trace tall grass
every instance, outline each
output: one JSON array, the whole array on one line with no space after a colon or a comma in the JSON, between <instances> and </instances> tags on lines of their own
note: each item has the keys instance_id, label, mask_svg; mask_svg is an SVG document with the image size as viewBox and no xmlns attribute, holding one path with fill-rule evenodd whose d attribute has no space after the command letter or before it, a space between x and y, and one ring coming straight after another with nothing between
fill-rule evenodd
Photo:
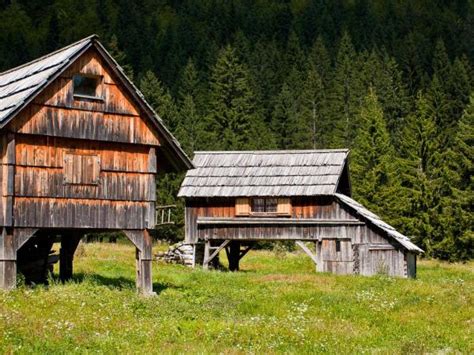
<instances>
[{"instance_id":1,"label":"tall grass","mask_svg":"<svg viewBox=\"0 0 474 355\"><path fill-rule=\"evenodd\" d=\"M281 352L304 353L324 352L333 353L375 352L390 353L455 352L474 353L474 306L473 301L474 281L473 262L466 264L449 264L433 261L420 261L417 280L376 277L337 276L329 274L317 274L312 263L305 255L293 253L275 256L273 252L251 251L242 261L242 271L237 273L215 271L191 270L182 266L155 263L153 267L155 298L142 298L135 293L134 249L129 245L87 244L80 246L75 261L75 279L63 285L52 280L49 287L21 288L10 293L0 292L0 348L1 352L38 353L85 353L89 352L112 353L158 353L205 352L245 353L250 352L277 353Z\"/></svg>"}]
</instances>

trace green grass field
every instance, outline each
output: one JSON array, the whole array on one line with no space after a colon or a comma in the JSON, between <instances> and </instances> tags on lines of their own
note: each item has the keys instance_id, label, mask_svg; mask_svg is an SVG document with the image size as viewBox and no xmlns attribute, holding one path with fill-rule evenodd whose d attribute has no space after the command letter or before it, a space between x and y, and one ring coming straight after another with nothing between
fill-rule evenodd
<instances>
[{"instance_id":1,"label":"green grass field","mask_svg":"<svg viewBox=\"0 0 474 355\"><path fill-rule=\"evenodd\" d=\"M155 263L153 278L157 297L145 298L135 295L134 250L130 245L82 244L77 252L75 262L75 279L67 284L52 283L49 287L21 288L9 293L0 292L0 352L5 353L86 353L90 352L109 353L197 353L277 353L281 352L302 353L326 352L331 353L413 353L434 352L445 353L474 353L474 262L466 264L448 264L435 261L420 261L417 281L384 277L357 277L315 273L314 266L306 255L293 253L284 255L261 251L251 251L242 261L242 271L237 273L193 270L181 266Z\"/></svg>"}]
</instances>

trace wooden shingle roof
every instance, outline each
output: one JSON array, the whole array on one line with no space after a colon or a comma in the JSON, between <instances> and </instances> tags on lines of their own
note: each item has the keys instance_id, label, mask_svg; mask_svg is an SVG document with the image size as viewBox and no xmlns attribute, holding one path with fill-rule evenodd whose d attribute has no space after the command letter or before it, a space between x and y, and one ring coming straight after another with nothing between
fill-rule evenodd
<instances>
[{"instance_id":1,"label":"wooden shingle roof","mask_svg":"<svg viewBox=\"0 0 474 355\"><path fill-rule=\"evenodd\" d=\"M35 93L38 92L52 80L58 72L68 64L72 58L75 58L77 54L83 51L90 43L93 36L81 40L71 45L22 65L4 72L0 74L0 125L4 125L9 117L18 109L24 106Z\"/></svg>"},{"instance_id":2,"label":"wooden shingle roof","mask_svg":"<svg viewBox=\"0 0 474 355\"><path fill-rule=\"evenodd\" d=\"M331 195L335 193L348 156L348 150L344 149L336 150L306 150L284 151L236 151L196 152L193 162L196 168L188 171L180 189L178 196L185 197L227 197L250 196L302 196Z\"/></svg>"}]
</instances>

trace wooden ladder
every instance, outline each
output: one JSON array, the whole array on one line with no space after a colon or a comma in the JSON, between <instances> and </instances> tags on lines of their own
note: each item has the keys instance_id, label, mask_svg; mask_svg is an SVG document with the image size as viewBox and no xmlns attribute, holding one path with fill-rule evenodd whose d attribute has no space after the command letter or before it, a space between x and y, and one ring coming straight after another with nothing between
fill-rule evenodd
<instances>
[{"instance_id":1,"label":"wooden ladder","mask_svg":"<svg viewBox=\"0 0 474 355\"><path fill-rule=\"evenodd\" d=\"M176 205L163 205L159 206L156 206L156 226L169 225L173 225L175 224L171 217L173 217L171 213L172 209L176 208Z\"/></svg>"}]
</instances>

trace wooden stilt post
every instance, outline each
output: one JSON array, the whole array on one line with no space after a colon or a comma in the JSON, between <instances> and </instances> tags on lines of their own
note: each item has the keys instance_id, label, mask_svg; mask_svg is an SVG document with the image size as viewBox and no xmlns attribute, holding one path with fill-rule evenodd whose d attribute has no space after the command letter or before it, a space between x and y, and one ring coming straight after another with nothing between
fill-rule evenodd
<instances>
[{"instance_id":1,"label":"wooden stilt post","mask_svg":"<svg viewBox=\"0 0 474 355\"><path fill-rule=\"evenodd\" d=\"M136 248L135 252L136 276L136 288L140 293L142 289L142 280L140 263L141 257L141 252L137 246Z\"/></svg>"},{"instance_id":2,"label":"wooden stilt post","mask_svg":"<svg viewBox=\"0 0 474 355\"><path fill-rule=\"evenodd\" d=\"M140 259L141 265L140 265L142 285L142 293L146 295L151 295L155 293L153 293L152 272L152 239L150 234L148 230L143 230L143 249L140 254Z\"/></svg>"},{"instance_id":3,"label":"wooden stilt post","mask_svg":"<svg viewBox=\"0 0 474 355\"><path fill-rule=\"evenodd\" d=\"M215 247L211 247L210 242L210 240L206 240L205 243L204 259L203 263L203 267L204 269L208 269L209 267L209 263L213 260L218 257L220 251L226 247L231 241L229 240L224 240L219 246ZM218 263L214 263L214 267L218 267ZM213 251L212 255L210 252L211 248Z\"/></svg>"},{"instance_id":4,"label":"wooden stilt post","mask_svg":"<svg viewBox=\"0 0 474 355\"><path fill-rule=\"evenodd\" d=\"M16 251L14 247L13 238L13 228L2 228L2 232L0 236L0 287L5 290L9 290L16 287L16 276L17 272L16 257Z\"/></svg>"},{"instance_id":5,"label":"wooden stilt post","mask_svg":"<svg viewBox=\"0 0 474 355\"><path fill-rule=\"evenodd\" d=\"M319 241L315 242L316 261L316 271L318 272L322 272L324 271L323 267L322 254L322 241Z\"/></svg>"},{"instance_id":6,"label":"wooden stilt post","mask_svg":"<svg viewBox=\"0 0 474 355\"><path fill-rule=\"evenodd\" d=\"M138 291L142 294L147 296L156 295L153 291L152 274L152 239L148 231L149 230L125 230L124 232L128 238L136 247L136 286Z\"/></svg>"},{"instance_id":7,"label":"wooden stilt post","mask_svg":"<svg viewBox=\"0 0 474 355\"><path fill-rule=\"evenodd\" d=\"M230 244L228 255L229 266L229 270L232 271L237 271L239 270L240 252L240 242L238 241L232 241Z\"/></svg>"},{"instance_id":8,"label":"wooden stilt post","mask_svg":"<svg viewBox=\"0 0 474 355\"><path fill-rule=\"evenodd\" d=\"M204 252L203 265L203 269L209 269L210 253L210 240L208 240L206 239L204 243Z\"/></svg>"},{"instance_id":9,"label":"wooden stilt post","mask_svg":"<svg viewBox=\"0 0 474 355\"><path fill-rule=\"evenodd\" d=\"M60 267L59 274L60 280L64 282L71 279L73 274L73 264L74 254L83 235L78 233L79 232L75 232L68 235L61 235L60 263Z\"/></svg>"},{"instance_id":10,"label":"wooden stilt post","mask_svg":"<svg viewBox=\"0 0 474 355\"><path fill-rule=\"evenodd\" d=\"M16 287L17 265L17 252L38 229L25 228L19 229L3 227L1 230L0 239L0 289L10 290Z\"/></svg>"}]
</instances>

